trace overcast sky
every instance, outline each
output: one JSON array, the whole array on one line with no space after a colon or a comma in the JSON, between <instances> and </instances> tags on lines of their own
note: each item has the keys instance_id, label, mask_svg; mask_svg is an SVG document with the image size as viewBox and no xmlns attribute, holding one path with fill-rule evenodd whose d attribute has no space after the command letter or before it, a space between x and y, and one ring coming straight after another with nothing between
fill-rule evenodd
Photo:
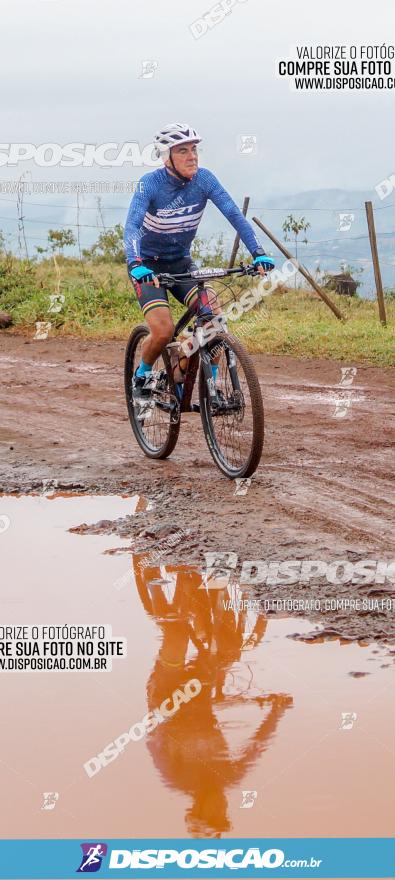
<instances>
[{"instance_id":1,"label":"overcast sky","mask_svg":"<svg viewBox=\"0 0 395 880\"><path fill-rule=\"evenodd\" d=\"M210 0L110 0L1 0L1 141L6 142L113 142L137 141L142 145L149 143L155 130L170 120L188 120L204 136L200 163L213 169L238 199L246 191L254 192L257 199L268 195L328 187L369 189L395 171L394 144L394 91L294 93L286 80L276 76L276 59L288 57L294 44L381 44L394 34L394 4L377 0L368 17L357 0L333 0L329 6L313 0L273 2L269 0L237 0L229 15L199 39L194 39L188 27L211 8ZM242 155L237 148L238 137L253 134L257 139L257 155ZM152 79L141 77L143 59L157 61L158 67ZM75 169L67 178L98 177L98 170ZM145 169L117 169L116 176L137 179ZM65 179L64 169L51 169L34 176ZM15 170L0 168L0 178L17 177Z\"/></svg>"},{"instance_id":2,"label":"overcast sky","mask_svg":"<svg viewBox=\"0 0 395 880\"><path fill-rule=\"evenodd\" d=\"M349 203L363 208L364 198L377 199L374 186L395 172L394 91L293 92L287 79L278 77L276 61L292 56L295 45L381 45L395 34L395 10L390 0L377 0L368 17L357 0L334 0L328 5L312 0L235 0L230 13L196 40L190 26L215 6L210 0L19 0L0 0L1 22L0 73L1 77L0 140L4 143L138 143L141 149L152 143L154 132L170 121L187 121L201 133L200 164L213 170L240 205L245 194L251 197L249 216L263 214L269 200L283 198L281 204L305 208L304 200L287 198L301 192L333 188L364 191L350 195ZM25 196L24 214L30 252L46 243L48 229L81 225L82 248L91 245L97 237L99 222L95 195L81 197L78 215L75 196L56 194ZM12 248L19 248L16 197L1 189L3 181L14 181L28 169L34 181L137 181L150 167L99 168L40 168L29 162L14 167L0 166L0 226ZM329 209L337 203L334 193L323 193L308 203L327 209L325 214L314 213L314 238L335 236L335 222ZM103 196L104 222L108 226L124 222L131 196L126 192ZM209 205L198 233L204 237L221 230L230 242L234 233L213 206ZM242 154L239 141L246 135L257 139L253 154ZM142 76L144 61L154 61L155 71L151 78ZM390 222L390 211L380 211L378 218ZM274 212L269 221L275 225L281 216ZM325 235L319 235L318 221L325 226ZM348 206L347 195L339 208Z\"/></svg>"}]
</instances>

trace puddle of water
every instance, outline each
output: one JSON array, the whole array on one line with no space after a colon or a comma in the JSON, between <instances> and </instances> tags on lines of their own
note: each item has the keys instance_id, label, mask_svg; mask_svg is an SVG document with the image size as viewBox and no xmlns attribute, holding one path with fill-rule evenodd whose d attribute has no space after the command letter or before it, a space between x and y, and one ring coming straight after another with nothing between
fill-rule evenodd
<instances>
[{"instance_id":1,"label":"puddle of water","mask_svg":"<svg viewBox=\"0 0 395 880\"><path fill-rule=\"evenodd\" d=\"M346 400L346 405L350 406L364 402L366 399L364 394L350 393L345 396L344 392L350 389L334 389L330 394L323 392L301 393L297 392L291 393L284 393L280 391L268 389L266 396L281 400L290 401L298 403L307 403L313 405L327 405L335 407L338 404Z\"/></svg>"},{"instance_id":2,"label":"puddle of water","mask_svg":"<svg viewBox=\"0 0 395 880\"><path fill-rule=\"evenodd\" d=\"M112 672L0 673L0 686L7 709L0 723L0 784L6 806L2 824L2 837L134 837L391 836L393 832L394 720L394 667L380 669L384 657L381 647L328 642L309 644L286 637L290 634L311 632L312 623L298 619L268 619L249 608L237 614L223 605L228 599L227 588L205 590L199 570L172 566L149 566L147 557L102 555L121 541L116 536L70 534L71 527L130 514L137 499L115 497L30 497L2 497L0 512L9 517L11 526L0 536L3 572L1 596L19 596L18 608L5 602L1 624L112 624L113 635L128 639L128 658L114 661ZM140 741L124 742L121 753L105 748L132 728ZM145 736L141 720L160 707L158 726ZM43 792L59 792L54 810L42 810ZM195 694L185 703L186 685L196 679ZM164 721L159 720L178 703L178 710ZM371 674L353 678L350 671ZM95 772L89 777L83 764Z\"/></svg>"},{"instance_id":3,"label":"puddle of water","mask_svg":"<svg viewBox=\"0 0 395 880\"><path fill-rule=\"evenodd\" d=\"M0 362L10 366L23 364L37 369L62 368L67 372L97 373L120 372L120 368L112 365L103 365L85 364L80 362L77 364L71 364L60 362L49 362L41 360L37 360L30 358L16 357L1 355Z\"/></svg>"}]
</instances>

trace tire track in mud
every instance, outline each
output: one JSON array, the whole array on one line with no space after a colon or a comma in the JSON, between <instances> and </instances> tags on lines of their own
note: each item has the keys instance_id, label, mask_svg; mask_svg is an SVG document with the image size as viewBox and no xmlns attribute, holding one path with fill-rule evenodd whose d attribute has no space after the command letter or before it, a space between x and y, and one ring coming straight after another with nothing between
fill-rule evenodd
<instances>
[{"instance_id":1,"label":"tire track in mud","mask_svg":"<svg viewBox=\"0 0 395 880\"><path fill-rule=\"evenodd\" d=\"M286 470L293 475L292 482L277 480L276 489L279 494L278 498L284 509L293 509L295 514L312 515L317 522L336 522L343 528L365 534L368 539L382 543L389 549L395 549L395 534L393 526L395 521L395 496L393 501L387 499L393 494L391 481L381 480L380 491L373 492L345 481L335 475L331 477L316 473L309 467L287 465ZM368 519L368 526L364 529L363 524L364 518ZM301 471L304 475L301 482ZM279 465L279 470L284 469Z\"/></svg>"},{"instance_id":2,"label":"tire track in mud","mask_svg":"<svg viewBox=\"0 0 395 880\"><path fill-rule=\"evenodd\" d=\"M0 491L32 491L44 480L53 481L66 490L76 485L84 492L105 494L126 492L143 494L155 502L155 510L139 513L128 526L126 545L150 550L157 547L162 535L186 525L191 531L188 545L182 544L172 551L174 561L204 564L204 553L214 550L234 550L241 561L248 559L389 558L394 551L394 514L391 463L391 417L395 409L395 370L360 365L351 390L364 399L352 402L345 418L335 418L333 397L340 392L341 364L332 361L253 355L265 403L266 435L262 462L245 496L235 496L235 486L218 473L207 450L198 416L188 415L182 424L179 443L171 458L163 463L145 458L134 441L126 413L122 377L125 342L54 337L37 343L16 334L1 334L0 369L5 378L0 388ZM388 639L394 621L338 616L331 620L332 628L354 638L381 633ZM33 357L26 357L26 341L35 348ZM323 595L329 594L326 585L319 586Z\"/></svg>"}]
</instances>

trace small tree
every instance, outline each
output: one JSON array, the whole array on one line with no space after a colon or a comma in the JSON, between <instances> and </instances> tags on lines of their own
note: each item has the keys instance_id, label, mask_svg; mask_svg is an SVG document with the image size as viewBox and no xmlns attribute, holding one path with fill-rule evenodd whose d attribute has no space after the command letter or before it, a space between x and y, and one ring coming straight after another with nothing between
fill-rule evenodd
<instances>
[{"instance_id":1,"label":"small tree","mask_svg":"<svg viewBox=\"0 0 395 880\"><path fill-rule=\"evenodd\" d=\"M282 226L286 241L293 240L295 247L295 258L298 259L298 239L301 232L306 233L307 229L310 228L310 223L306 221L304 217L296 218L290 213L286 218ZM303 243L307 244L308 241L306 235L304 236ZM296 275L295 273L295 289L296 287Z\"/></svg>"},{"instance_id":2,"label":"small tree","mask_svg":"<svg viewBox=\"0 0 395 880\"><path fill-rule=\"evenodd\" d=\"M0 257L7 257L12 256L12 238L11 233L5 233L0 229Z\"/></svg>"},{"instance_id":3,"label":"small tree","mask_svg":"<svg viewBox=\"0 0 395 880\"><path fill-rule=\"evenodd\" d=\"M35 246L35 250L36 250L38 255L41 256L48 252L48 249L41 246Z\"/></svg>"},{"instance_id":4,"label":"small tree","mask_svg":"<svg viewBox=\"0 0 395 880\"><path fill-rule=\"evenodd\" d=\"M99 261L121 263L125 262L124 237L124 230L122 224L117 224L114 228L103 231L99 236L98 240L91 248L83 250L83 257L90 259L95 259Z\"/></svg>"},{"instance_id":5,"label":"small tree","mask_svg":"<svg viewBox=\"0 0 395 880\"><path fill-rule=\"evenodd\" d=\"M48 242L53 254L56 250L59 254L63 255L63 251L65 247L70 247L76 245L76 239L72 230L71 229L55 230L50 229L48 233Z\"/></svg>"},{"instance_id":6,"label":"small tree","mask_svg":"<svg viewBox=\"0 0 395 880\"><path fill-rule=\"evenodd\" d=\"M361 276L364 272L364 267L358 267L350 265L345 259L340 262L340 268L341 272L345 274L353 277L357 275ZM357 281L358 287L363 282Z\"/></svg>"},{"instance_id":7,"label":"small tree","mask_svg":"<svg viewBox=\"0 0 395 880\"><path fill-rule=\"evenodd\" d=\"M200 265L208 265L221 268L227 266L227 260L223 232L212 236L208 239L196 237L193 242L191 252L192 259Z\"/></svg>"}]
</instances>

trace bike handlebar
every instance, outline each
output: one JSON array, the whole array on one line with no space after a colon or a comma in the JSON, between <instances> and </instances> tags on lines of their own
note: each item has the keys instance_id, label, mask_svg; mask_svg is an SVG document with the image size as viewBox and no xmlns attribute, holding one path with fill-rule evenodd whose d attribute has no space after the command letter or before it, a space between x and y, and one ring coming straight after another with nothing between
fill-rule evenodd
<instances>
[{"instance_id":1,"label":"bike handlebar","mask_svg":"<svg viewBox=\"0 0 395 880\"><path fill-rule=\"evenodd\" d=\"M205 268L193 270L190 272L180 274L160 273L156 275L160 284L165 284L171 282L187 280L207 281L225 277L235 274L244 275L256 275L260 274L257 270L255 266L251 265L246 266L242 264L240 267L224 269L218 268Z\"/></svg>"}]
</instances>

